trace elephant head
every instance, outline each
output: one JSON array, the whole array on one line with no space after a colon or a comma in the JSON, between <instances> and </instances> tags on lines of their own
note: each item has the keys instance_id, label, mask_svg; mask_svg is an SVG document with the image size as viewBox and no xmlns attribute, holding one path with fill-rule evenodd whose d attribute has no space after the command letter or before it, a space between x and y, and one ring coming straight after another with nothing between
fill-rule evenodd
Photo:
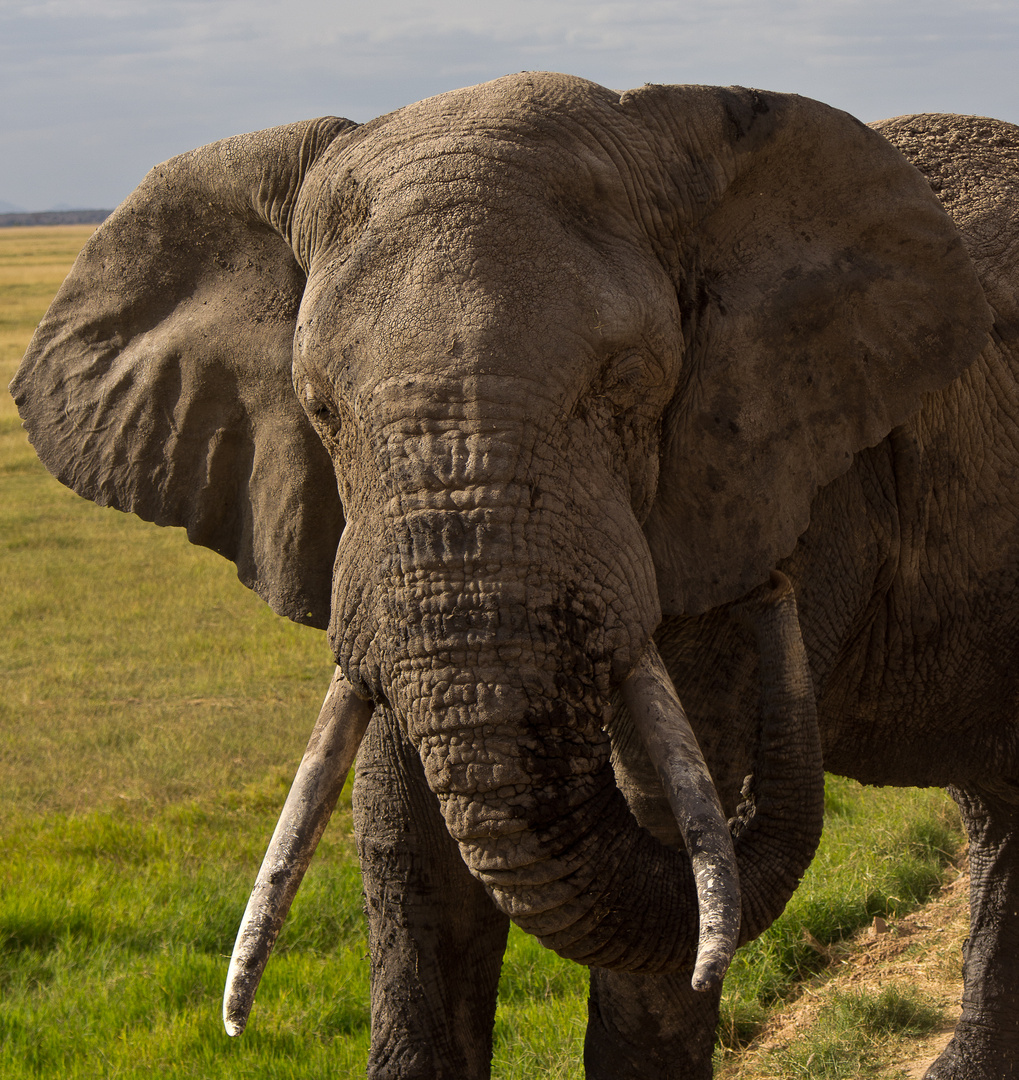
<instances>
[{"instance_id":1,"label":"elephant head","mask_svg":"<svg viewBox=\"0 0 1019 1080\"><path fill-rule=\"evenodd\" d=\"M687 738L651 638L663 615L700 612L757 588L805 530L813 494L970 363L984 345L990 318L961 241L923 180L886 141L847 115L804 98L738 89L648 86L622 95L565 75L523 74L421 102L361 126L331 117L226 140L159 165L89 242L40 327L12 388L37 451L57 477L91 499L170 525L237 562L239 577L286 617L327 628L340 673L323 714L361 731L372 706L392 709L420 754L426 777L468 867L511 918L565 955L584 963L629 970L673 970L691 964L697 921L690 861L637 826L613 778L608 734L615 690L625 689L631 713L663 708L678 734L659 753L659 766ZM696 790L686 802L688 849L716 846L701 881L701 923L726 922L721 960L702 944L701 983L723 972L739 917L728 832L694 744L678 755ZM813 795L787 833L811 857L819 808ZM803 767L785 747L786 785L791 791ZM730 880L711 902L711 867ZM779 833L754 858L782 849Z\"/></svg>"}]
</instances>

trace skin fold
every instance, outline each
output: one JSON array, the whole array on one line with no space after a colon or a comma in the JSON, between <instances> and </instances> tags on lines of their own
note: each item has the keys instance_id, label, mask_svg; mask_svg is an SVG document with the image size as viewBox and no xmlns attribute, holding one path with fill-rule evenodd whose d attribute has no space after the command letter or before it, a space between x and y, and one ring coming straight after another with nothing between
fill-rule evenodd
<instances>
[{"instance_id":1,"label":"skin fold","mask_svg":"<svg viewBox=\"0 0 1019 1080\"><path fill-rule=\"evenodd\" d=\"M572 77L528 73L424 101L362 126L330 117L226 140L158 166L90 242L39 328L12 389L40 458L81 495L171 525L237 562L239 577L288 618L328 628L340 683L373 711L357 758L354 809L372 952L372 1077L487 1077L499 965L509 920L593 971L586 1063L589 1077L708 1077L719 992L691 990L699 905L676 819L622 698L653 639L691 723L731 829L742 889L742 940L761 932L782 909L817 844L821 765L869 782L953 785L976 858L964 1022L930 1077L1012 1076L1017 1036L1009 955L1015 764L1015 258L1016 128L958 117L900 118L875 131L808 98L737 89L650 86L621 95Z\"/></svg>"}]
</instances>

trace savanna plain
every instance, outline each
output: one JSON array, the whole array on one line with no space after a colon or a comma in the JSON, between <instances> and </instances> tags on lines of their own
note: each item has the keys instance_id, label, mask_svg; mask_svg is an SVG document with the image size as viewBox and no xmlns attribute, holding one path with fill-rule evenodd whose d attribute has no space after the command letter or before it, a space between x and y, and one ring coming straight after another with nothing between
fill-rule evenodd
<instances>
[{"instance_id":1,"label":"savanna plain","mask_svg":"<svg viewBox=\"0 0 1019 1080\"><path fill-rule=\"evenodd\" d=\"M5 1079L177 1077L290 1080L363 1075L369 1042L368 965L358 870L346 790L269 963L246 1034L230 1040L220 1025L220 996L237 923L333 669L323 633L286 623L240 585L225 560L188 544L181 530L163 530L80 499L48 475L31 450L9 395L0 396L0 1071ZM720 1030L718 1074L728 1078L906 1076L888 1063L908 1058L910 1043L943 1026L942 1000L900 980L835 993L791 1034L760 1054L761 1037L852 954L846 941L879 918L893 925L934 897L953 873L963 842L953 805L941 791L876 790L828 777L824 839L814 864L780 921L737 956L727 983ZM493 1075L499 1079L580 1078L587 974L513 930L500 986ZM9 383L33 330L92 227L0 229L0 382Z\"/></svg>"}]
</instances>

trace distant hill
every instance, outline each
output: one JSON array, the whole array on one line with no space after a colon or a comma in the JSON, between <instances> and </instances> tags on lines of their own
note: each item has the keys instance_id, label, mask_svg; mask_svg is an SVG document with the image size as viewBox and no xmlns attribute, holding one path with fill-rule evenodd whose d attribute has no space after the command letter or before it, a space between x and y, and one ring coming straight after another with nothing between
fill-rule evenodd
<instances>
[{"instance_id":1,"label":"distant hill","mask_svg":"<svg viewBox=\"0 0 1019 1080\"><path fill-rule=\"evenodd\" d=\"M101 224L113 211L108 209L96 210L70 210L39 212L24 212L0 214L0 227L84 224Z\"/></svg>"}]
</instances>

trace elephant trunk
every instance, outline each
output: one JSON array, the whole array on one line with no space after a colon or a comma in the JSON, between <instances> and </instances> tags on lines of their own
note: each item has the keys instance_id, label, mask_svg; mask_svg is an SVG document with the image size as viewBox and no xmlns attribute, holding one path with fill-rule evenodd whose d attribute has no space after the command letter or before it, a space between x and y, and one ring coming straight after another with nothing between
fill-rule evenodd
<instances>
[{"instance_id":1,"label":"elephant trunk","mask_svg":"<svg viewBox=\"0 0 1019 1080\"><path fill-rule=\"evenodd\" d=\"M687 967L695 954L698 918L702 929L696 984L705 987L721 980L738 942L739 886L731 840L709 773L652 642L625 683L673 793L677 815L694 860L694 875L687 856L664 847L637 826L612 774L601 703L576 679L543 680L532 669L530 693L505 685L471 686L458 695L445 688L443 710L433 707L434 692L413 677L398 691L397 702L421 754L429 784L438 797L448 827L472 873L486 885L497 904L523 928L563 956L585 964L635 970Z\"/></svg>"},{"instance_id":2,"label":"elephant trunk","mask_svg":"<svg viewBox=\"0 0 1019 1080\"><path fill-rule=\"evenodd\" d=\"M717 828L716 798L699 749L652 642L623 686L624 699L659 774L682 831L689 857L672 851L635 826L615 785L594 785L586 795L558 802L562 814L533 829L515 813L475 813L473 832L451 809L464 797L467 806L484 807L481 788L493 789L503 802L512 794L533 806L542 804L526 784L511 791L491 784L505 779L482 767L493 783L465 785L439 787L439 798L469 864L512 918L563 955L591 965L647 972L674 970L687 964L693 947L694 881L700 901L700 939L692 985L704 990L721 979L732 953L735 921L741 913L739 943L756 936L779 915L812 857L820 835L823 809L823 772L812 685L791 583L777 572L769 585L751 595L744 609L756 633L761 659L761 744L756 777L748 777L735 827L735 855L743 885L742 904L731 864L727 831ZM230 1035L243 1031L264 964L336 799L371 712L337 671L238 932L224 999L224 1019ZM434 741L458 746L464 776L483 761L475 740L465 740L438 734ZM496 725L497 737L515 739L513 729Z\"/></svg>"},{"instance_id":3,"label":"elephant trunk","mask_svg":"<svg viewBox=\"0 0 1019 1080\"><path fill-rule=\"evenodd\" d=\"M755 633L760 659L761 693L760 746L754 776L747 776L743 791L744 799L732 824L741 877L743 915L740 944L760 935L781 913L811 861L821 837L824 807L824 768L813 683L800 626L795 594L790 580L775 570L769 584L750 595L743 609Z\"/></svg>"},{"instance_id":4,"label":"elephant trunk","mask_svg":"<svg viewBox=\"0 0 1019 1080\"><path fill-rule=\"evenodd\" d=\"M425 686L402 687L399 702L452 836L457 840L466 864L513 921L564 957L588 965L648 973L679 970L692 964L700 924L694 986L707 989L722 978L738 937L744 941L757 934L780 913L814 854L822 820L823 778L813 693L791 585L781 574L748 599L746 611L757 632L762 661L761 749L736 826L736 872L706 769L691 763L701 756L652 644L624 685L624 697L681 825L687 851L674 852L637 826L610 770L602 706L588 694L570 695L570 680L538 685L529 696L500 685L487 686L487 700L436 711ZM747 882L749 901L740 905L738 880Z\"/></svg>"},{"instance_id":5,"label":"elephant trunk","mask_svg":"<svg viewBox=\"0 0 1019 1080\"><path fill-rule=\"evenodd\" d=\"M421 758L425 776L468 868L514 922L565 957L588 965L649 973L689 969L697 956L694 984L704 988L721 980L736 943L740 907L738 877L726 826L694 739L650 638L659 617L653 567L635 515L621 512L610 480L578 489L569 513L547 492L568 486L517 475L538 452L524 447L524 425L510 423L443 446L441 475L428 451L445 419L422 420L424 407L385 429L404 453L387 476L392 498L354 498L336 562L331 645L347 680L347 699L360 724L368 714L353 693L390 703ZM758 852L782 865L783 831L796 811L797 747L811 723L809 679L791 682L786 670L806 671L806 661L786 658L802 648L793 604L793 628L775 638L769 707L756 790L756 814L748 813L737 845L751 865ZM615 780L608 733L613 684L621 684L685 835L686 851L675 851L638 826ZM319 833L319 800L296 795L297 818L276 831L306 835L299 852L277 844L285 857L263 865L270 900L246 919L270 945ZM792 888L770 903L766 880L749 864L755 927L768 910L780 911ZM243 952L262 964L269 948L255 944ZM572 455L541 452L553 470ZM779 774L793 766L792 784ZM769 753L773 735L780 754Z\"/></svg>"}]
</instances>

